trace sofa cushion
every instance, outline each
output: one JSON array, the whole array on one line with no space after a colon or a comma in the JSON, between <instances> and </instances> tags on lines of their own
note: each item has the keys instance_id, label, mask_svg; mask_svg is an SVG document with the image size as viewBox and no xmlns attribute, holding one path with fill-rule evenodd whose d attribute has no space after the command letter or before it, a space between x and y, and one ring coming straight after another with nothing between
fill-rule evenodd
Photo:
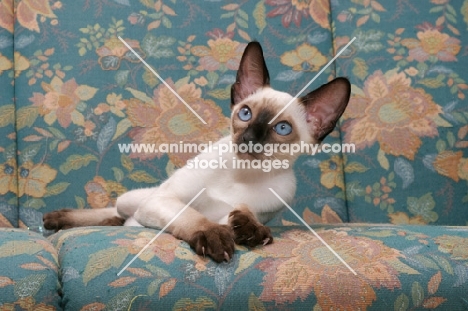
<instances>
[{"instance_id":1,"label":"sofa cushion","mask_svg":"<svg viewBox=\"0 0 468 311\"><path fill-rule=\"evenodd\" d=\"M0 137L2 137L0 161L0 227L18 227L17 183L17 173L15 124L14 79L14 59L13 26L14 21L13 10L13 0L8 0L0 2L0 10L1 14L0 19Z\"/></svg>"},{"instance_id":2,"label":"sofa cushion","mask_svg":"<svg viewBox=\"0 0 468 311\"><path fill-rule=\"evenodd\" d=\"M333 1L332 16L336 28L334 40L335 50L339 50L354 37L357 37L348 50L337 61L337 74L351 78L353 94L340 127L344 143L355 143L356 152L345 155L344 167L346 188L346 199L350 220L354 222L390 222L399 224L468 225L468 110L467 106L468 84L468 57L465 41L468 35L466 15L456 13L467 9L467 3L462 1L430 1L423 5L415 5L394 1L359 1L351 3L346 1Z\"/></svg>"},{"instance_id":3,"label":"sofa cushion","mask_svg":"<svg viewBox=\"0 0 468 311\"><path fill-rule=\"evenodd\" d=\"M275 243L250 250L238 246L230 263L217 264L194 254L187 244L163 232L128 268L118 275L127 263L156 235L157 231L144 228L118 227L88 227L62 231L49 238L58 250L63 290L63 307L68 310L155 310L215 309L222 310L310 309L319 310L337 309L344 310L380 310L440 307L445 310L460 310L467 306L468 301L462 299L468 290L468 231L467 227L364 225L315 225L316 232L357 272L356 277L304 227L272 227Z\"/></svg>"},{"instance_id":4,"label":"sofa cushion","mask_svg":"<svg viewBox=\"0 0 468 311\"><path fill-rule=\"evenodd\" d=\"M0 310L42 310L46 311L61 310L60 303L61 299L60 294L60 285L58 277L57 252L50 242L40 235L34 232L17 229L0 228Z\"/></svg>"}]
</instances>

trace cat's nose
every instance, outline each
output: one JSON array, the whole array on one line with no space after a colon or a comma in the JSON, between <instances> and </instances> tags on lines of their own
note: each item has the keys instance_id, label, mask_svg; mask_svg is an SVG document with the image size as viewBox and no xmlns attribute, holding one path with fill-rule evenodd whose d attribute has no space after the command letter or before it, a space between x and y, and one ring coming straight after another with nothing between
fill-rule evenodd
<instances>
[{"instance_id":1,"label":"cat's nose","mask_svg":"<svg viewBox=\"0 0 468 311\"><path fill-rule=\"evenodd\" d=\"M242 136L243 143L247 143L252 142L253 144L265 142L264 141L267 135L265 126L261 124L253 124L249 126L248 126L246 130L244 132Z\"/></svg>"},{"instance_id":2,"label":"cat's nose","mask_svg":"<svg viewBox=\"0 0 468 311\"><path fill-rule=\"evenodd\" d=\"M245 144L246 143L252 142L254 144L259 143L259 140L254 133L250 131L248 133L247 131L243 134L242 139L242 140Z\"/></svg>"}]
</instances>

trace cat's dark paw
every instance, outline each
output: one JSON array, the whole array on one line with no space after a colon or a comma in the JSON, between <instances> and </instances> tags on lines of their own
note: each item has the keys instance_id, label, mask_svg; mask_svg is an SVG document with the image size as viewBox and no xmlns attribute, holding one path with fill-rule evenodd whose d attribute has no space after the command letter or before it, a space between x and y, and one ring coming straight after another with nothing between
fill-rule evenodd
<instances>
[{"instance_id":1,"label":"cat's dark paw","mask_svg":"<svg viewBox=\"0 0 468 311\"><path fill-rule=\"evenodd\" d=\"M75 227L74 222L75 222L72 215L73 209L62 209L60 210L51 212L43 215L43 219L44 227L48 230L53 230L57 231L63 229L67 229Z\"/></svg>"},{"instance_id":2,"label":"cat's dark paw","mask_svg":"<svg viewBox=\"0 0 468 311\"><path fill-rule=\"evenodd\" d=\"M98 226L123 226L125 222L125 219L117 216L113 216L115 217L108 218L98 223Z\"/></svg>"},{"instance_id":3,"label":"cat's dark paw","mask_svg":"<svg viewBox=\"0 0 468 311\"><path fill-rule=\"evenodd\" d=\"M233 257L235 244L234 243L234 237L232 231L229 226L214 224L207 229L195 232L191 239L187 241L199 256L208 256L218 263L225 261L229 261Z\"/></svg>"},{"instance_id":4,"label":"cat's dark paw","mask_svg":"<svg viewBox=\"0 0 468 311\"><path fill-rule=\"evenodd\" d=\"M229 225L232 229L234 233L235 238L234 239L236 244L242 245L246 245L250 247L254 247L260 245L265 245L273 243L273 237L269 228L265 226L258 222L252 213L248 210L236 209L230 213L229 218Z\"/></svg>"}]
</instances>

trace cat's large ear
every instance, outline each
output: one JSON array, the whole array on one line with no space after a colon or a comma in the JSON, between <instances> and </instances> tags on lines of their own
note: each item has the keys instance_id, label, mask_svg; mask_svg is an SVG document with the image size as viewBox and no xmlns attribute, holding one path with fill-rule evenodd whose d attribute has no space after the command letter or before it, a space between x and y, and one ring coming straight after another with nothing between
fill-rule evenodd
<instances>
[{"instance_id":1,"label":"cat's large ear","mask_svg":"<svg viewBox=\"0 0 468 311\"><path fill-rule=\"evenodd\" d=\"M237 72L236 81L231 88L231 106L237 104L247 97L255 92L260 88L269 84L269 75L263 55L263 52L261 46L258 42L250 42L245 49L241 59L239 68Z\"/></svg>"},{"instance_id":2,"label":"cat's large ear","mask_svg":"<svg viewBox=\"0 0 468 311\"><path fill-rule=\"evenodd\" d=\"M311 92L300 99L300 101L306 106L306 119L310 134L319 142L323 140L334 128L338 120L341 116L347 106L350 97L351 89L350 82L345 78L337 78L332 81Z\"/></svg>"}]
</instances>

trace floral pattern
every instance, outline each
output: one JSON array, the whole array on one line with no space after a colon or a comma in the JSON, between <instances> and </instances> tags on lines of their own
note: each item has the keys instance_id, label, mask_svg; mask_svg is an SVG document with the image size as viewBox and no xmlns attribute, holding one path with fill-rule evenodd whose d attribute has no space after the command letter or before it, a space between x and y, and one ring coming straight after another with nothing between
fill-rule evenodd
<instances>
[{"instance_id":1,"label":"floral pattern","mask_svg":"<svg viewBox=\"0 0 468 311\"><path fill-rule=\"evenodd\" d=\"M302 18L312 17L315 23L319 24L322 28L330 28L328 17L330 12L330 6L329 1L325 0L266 0L265 3L274 7L274 9L268 12L267 16L270 17L282 16L281 21L284 27L288 28L292 21L299 28L301 25Z\"/></svg>"},{"instance_id":2,"label":"floral pattern","mask_svg":"<svg viewBox=\"0 0 468 311\"><path fill-rule=\"evenodd\" d=\"M27 195L35 197L42 197L46 192L46 185L50 182L55 178L57 171L53 169L46 164L34 164L30 162L26 162L21 166L19 167L18 178L18 195L20 196Z\"/></svg>"},{"instance_id":3,"label":"floral pattern","mask_svg":"<svg viewBox=\"0 0 468 311\"><path fill-rule=\"evenodd\" d=\"M52 125L57 120L61 127L67 128L72 122L77 125L84 125L84 116L77 110L76 110L78 103L91 99L98 89L84 85L78 86L74 78L65 82L63 82L59 77L54 77L49 84L45 83L41 84L45 94L39 93L33 93L33 97L29 99L33 104L33 106L38 107L39 115L43 116L45 121L48 125Z\"/></svg>"},{"instance_id":4,"label":"floral pattern","mask_svg":"<svg viewBox=\"0 0 468 311\"><path fill-rule=\"evenodd\" d=\"M382 287L392 290L401 287L397 270L391 266L401 264L398 259L401 255L396 250L386 247L380 242L362 237L356 245L346 232L331 231L324 232L321 236L326 240L331 241L330 246L342 257L344 261L353 266L356 273L363 277L360 281L356 282L355 277L319 240L311 243L310 235L301 231L289 231L282 240L276 242L275 247L265 249L265 254L269 257L283 257L287 260L270 260L276 265L269 265L268 259L259 266L267 273L264 278L264 288L260 298L266 300L273 299L277 303L292 302L299 298L304 300L313 290L320 306L333 306L340 309L366 309L377 297L372 287ZM341 283L341 289L339 294L334 287L336 283ZM288 253L280 252L278 248L290 250ZM361 257L365 253L365 260ZM292 242L294 246L288 245ZM290 281L295 278L295 282Z\"/></svg>"},{"instance_id":5,"label":"floral pattern","mask_svg":"<svg viewBox=\"0 0 468 311\"><path fill-rule=\"evenodd\" d=\"M16 156L17 148L15 121L14 91L15 55L13 50L14 10L13 0L2 0L0 3L0 104L0 134L2 138L2 142L0 145L0 227L18 227L19 214L17 197L18 191L18 160Z\"/></svg>"},{"instance_id":6,"label":"floral pattern","mask_svg":"<svg viewBox=\"0 0 468 311\"><path fill-rule=\"evenodd\" d=\"M116 275L155 235L156 231L143 228L88 228L63 231L50 238L62 259L63 287L67 304L86 310L94 307L111 309L118 305L136 310L149 310L153 307L178 310L204 308L254 310L263 310L283 308L296 309L306 306L314 309L379 310L391 307L406 309L410 306L417 308L462 308L463 303L458 297L463 297L467 287L468 256L466 249L468 231L464 227L396 226L384 226L337 224L315 227L317 233L356 271L357 277L349 270L307 229L291 228L284 226L271 228L276 242L267 246L253 249L238 246L231 262L219 264L194 254L188 245L168 234L162 234L120 275ZM90 295L82 295L83 291L90 292L97 291L101 293L99 300ZM98 289L104 286L109 289L106 294ZM84 252L91 255L85 257L78 255ZM397 249L389 245L399 245ZM239 299L240 291L244 296Z\"/></svg>"},{"instance_id":7,"label":"floral pattern","mask_svg":"<svg viewBox=\"0 0 468 311\"><path fill-rule=\"evenodd\" d=\"M390 72L384 75L381 71L377 71L365 81L365 90L356 89L356 93L350 101L349 107L346 111L344 118L353 118L352 122L347 122L343 129L346 133L345 142L355 144L357 149L363 149L367 146L372 146L377 140L383 152L397 156L403 156L414 161L414 156L422 143L420 137L433 137L438 135L436 122L434 120L438 118L442 110L423 89L411 89L411 80L403 73Z\"/></svg>"},{"instance_id":8,"label":"floral pattern","mask_svg":"<svg viewBox=\"0 0 468 311\"><path fill-rule=\"evenodd\" d=\"M409 55L408 60L415 60L419 62L424 62L430 60L433 62L440 61L457 61L456 56L460 51L461 47L460 44L460 40L452 37L445 33L440 33L438 29L429 29L417 33L418 39L405 39L401 42L403 46L409 49L408 53Z\"/></svg>"},{"instance_id":9,"label":"floral pattern","mask_svg":"<svg viewBox=\"0 0 468 311\"><path fill-rule=\"evenodd\" d=\"M124 59L130 62L136 63L140 61L131 50L121 41L117 37L112 37L105 42L103 46L97 49L96 52L99 55L98 62L103 70L117 70L120 66L121 60ZM138 41L129 39L124 40L139 56L144 58L145 54L141 49Z\"/></svg>"},{"instance_id":10,"label":"floral pattern","mask_svg":"<svg viewBox=\"0 0 468 311\"><path fill-rule=\"evenodd\" d=\"M343 1L331 7L337 13L335 46L337 50L355 37L353 44L337 61L337 75L350 76L353 91L350 103L344 114L340 127L344 143L355 143L356 152L347 155L347 162L357 162L361 170L344 170L344 177L349 220L353 222L376 222L467 225L466 208L468 202L466 173L468 112L466 102L467 76L458 69L468 64L462 38L466 35L466 1L443 1L433 0L425 7L421 6L413 7L407 3L379 3L375 1L357 1L352 4ZM411 20L411 23L398 23L399 20Z\"/></svg>"},{"instance_id":11,"label":"floral pattern","mask_svg":"<svg viewBox=\"0 0 468 311\"><path fill-rule=\"evenodd\" d=\"M316 48L312 46L307 43L304 43L298 47L293 51L284 53L281 57L280 60L282 64L292 67L293 70L298 71L309 71L319 71L323 65L325 65L327 61L324 55L321 54Z\"/></svg>"},{"instance_id":12,"label":"floral pattern","mask_svg":"<svg viewBox=\"0 0 468 311\"><path fill-rule=\"evenodd\" d=\"M276 242L253 251L239 246L232 262L219 265L195 255L186 244L165 233L118 278L116 271L154 237L155 231L141 228L87 228L62 232L50 238L55 247L31 232L14 229L1 229L0 266L12 267L0 272L0 310L53 310L62 308L57 292L63 294L62 303L73 302L77 310L130 309L214 309L239 310L292 309L306 306L312 310L399 309L463 309L468 273L466 228L450 226L468 225L468 112L466 103L468 54L466 44L468 20L468 1L432 0L423 5L402 1L259 0L235 2L172 0L108 1L0 0L0 146L0 226L36 229L42 225L42 214L60 208L106 208L114 205L118 196L130 189L157 185L195 154L165 150L138 152L119 149L123 144L205 143L229 134L230 90L245 45L255 39L262 44L274 88L296 95L349 41L355 40L316 80L309 90L337 76L348 76L352 85L351 101L338 125L324 143L355 143L355 153L325 153L301 157L295 165L297 192L291 206L308 224L330 224L315 229L356 270L357 279L307 231L300 229L298 219L287 209L270 222ZM168 88L172 88L207 124L203 124ZM165 85L141 62L140 57L166 81ZM351 223L384 223L380 225L355 225ZM99 298L85 293L103 293ZM61 262L59 278L57 262Z\"/></svg>"},{"instance_id":13,"label":"floral pattern","mask_svg":"<svg viewBox=\"0 0 468 311\"><path fill-rule=\"evenodd\" d=\"M17 4L16 9L16 16L20 25L29 30L40 32L40 28L37 20L39 15L41 22L44 22L46 18L54 18L57 16L53 13L49 0L22 0ZM58 9L61 5L59 1L58 0L55 4ZM54 20L50 23L56 24L58 20Z\"/></svg>"},{"instance_id":14,"label":"floral pattern","mask_svg":"<svg viewBox=\"0 0 468 311\"><path fill-rule=\"evenodd\" d=\"M96 176L93 180L89 182L85 185L85 189L87 196L87 202L91 208L103 208L115 206L116 201L117 197L121 195L127 191L121 184L114 181L108 181L104 180L101 176Z\"/></svg>"},{"instance_id":15,"label":"floral pattern","mask_svg":"<svg viewBox=\"0 0 468 311\"><path fill-rule=\"evenodd\" d=\"M238 69L242 53L246 45L232 40L228 37L221 37L214 40L208 40L208 47L200 46L195 46L190 49L193 55L200 57L198 70L216 71L219 70L223 72L227 70L236 70Z\"/></svg>"},{"instance_id":16,"label":"floral pattern","mask_svg":"<svg viewBox=\"0 0 468 311\"><path fill-rule=\"evenodd\" d=\"M250 40L275 33L276 43L263 44L273 81L280 84L277 88L295 94L308 82L307 73L318 71L333 54L328 31L330 8L327 1L298 1L279 3L267 2L222 5L205 10L197 4L183 5L160 1L128 3L124 1L63 4L59 1L18 1L15 31L19 44L11 59L2 51L0 61L3 78L15 79L15 104L4 108L13 119L0 123L2 130L14 125L18 131L16 137L10 135L12 142L19 142L4 150L3 170L0 174L0 192L19 200L4 203L21 205L20 226L40 225L43 213L61 206L75 208L105 208L113 205L118 195L130 189L156 185L196 154L164 150L137 152L121 152L120 145L129 143L154 145L187 143L198 144L217 140L229 133L230 91L243 50ZM315 165L301 159L303 187L298 193L298 202L306 202L309 197L308 182L322 190L313 196L321 199L318 214L326 206L334 211L339 219L348 219L343 198L345 187L338 167L322 178L310 181L307 175L315 174ZM269 29L276 17L270 10L273 6L289 8L298 37L293 40L285 38L289 27L282 25ZM67 24L68 13L86 11L87 18L72 26ZM222 23L212 29L202 19L219 12ZM320 154L313 161L326 160L341 165L341 156ZM204 120L204 125L166 86L173 89ZM165 85L141 63L140 58L147 62L165 81ZM324 83L334 72L329 67L316 83ZM178 16L188 17L181 25L183 31L174 31ZM299 16L303 19L312 18L317 24L303 28ZM294 220L289 214L275 220L277 224ZM339 142L339 132L335 131L326 141ZM188 31L195 25L203 25L204 31L192 33ZM309 207L305 203L297 209L304 210ZM199 16L193 12L206 12ZM310 29L315 37L309 37Z\"/></svg>"},{"instance_id":17,"label":"floral pattern","mask_svg":"<svg viewBox=\"0 0 468 311\"><path fill-rule=\"evenodd\" d=\"M61 309L61 300L59 295L60 287L58 280L58 261L57 252L53 245L43 237L34 232L29 232L24 230L0 228L0 234L1 238L0 247L0 261L2 265L2 269L0 273L0 286L1 290L0 299L0 310L36 310L53 311Z\"/></svg>"}]
</instances>

